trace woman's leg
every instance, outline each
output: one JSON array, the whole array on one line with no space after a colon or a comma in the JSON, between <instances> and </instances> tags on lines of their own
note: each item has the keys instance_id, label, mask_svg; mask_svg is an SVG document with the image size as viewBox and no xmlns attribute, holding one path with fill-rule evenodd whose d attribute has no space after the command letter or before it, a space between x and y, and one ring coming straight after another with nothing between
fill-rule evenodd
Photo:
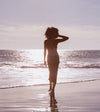
<instances>
[{"instance_id":1,"label":"woman's leg","mask_svg":"<svg viewBox=\"0 0 100 112\"><path fill-rule=\"evenodd\" d=\"M53 90L51 91L54 92L56 84L57 79L57 75L59 63L57 64L55 64L51 65L53 64L48 64L49 72L49 82L50 86L49 91Z\"/></svg>"},{"instance_id":2,"label":"woman's leg","mask_svg":"<svg viewBox=\"0 0 100 112\"><path fill-rule=\"evenodd\" d=\"M53 82L52 92L53 91L54 92L56 84L56 83Z\"/></svg>"},{"instance_id":3,"label":"woman's leg","mask_svg":"<svg viewBox=\"0 0 100 112\"><path fill-rule=\"evenodd\" d=\"M49 87L50 85L49 91L53 90L52 89L53 84L52 81L52 76L53 66L50 64L48 64L49 72Z\"/></svg>"},{"instance_id":4,"label":"woman's leg","mask_svg":"<svg viewBox=\"0 0 100 112\"><path fill-rule=\"evenodd\" d=\"M52 89L54 92L56 84L57 80L57 78L58 66L60 64L54 65L53 67L54 75L53 73L54 77L53 80L54 78L53 85Z\"/></svg>"},{"instance_id":5,"label":"woman's leg","mask_svg":"<svg viewBox=\"0 0 100 112\"><path fill-rule=\"evenodd\" d=\"M51 82L50 83L50 87L48 91L51 91L51 89L53 93L54 92L56 84L57 83Z\"/></svg>"},{"instance_id":6,"label":"woman's leg","mask_svg":"<svg viewBox=\"0 0 100 112\"><path fill-rule=\"evenodd\" d=\"M52 89L52 82L50 81L49 83L50 87L48 91L51 91Z\"/></svg>"}]
</instances>

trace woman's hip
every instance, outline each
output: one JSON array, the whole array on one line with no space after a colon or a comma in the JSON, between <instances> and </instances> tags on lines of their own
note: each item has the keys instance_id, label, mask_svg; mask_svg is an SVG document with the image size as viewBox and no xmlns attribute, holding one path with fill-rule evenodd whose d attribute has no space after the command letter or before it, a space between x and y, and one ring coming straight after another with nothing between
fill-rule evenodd
<instances>
[{"instance_id":1,"label":"woman's hip","mask_svg":"<svg viewBox=\"0 0 100 112\"><path fill-rule=\"evenodd\" d=\"M47 60L48 64L52 64L50 65L54 64L52 65L58 65L59 63L59 56L48 56Z\"/></svg>"}]
</instances>

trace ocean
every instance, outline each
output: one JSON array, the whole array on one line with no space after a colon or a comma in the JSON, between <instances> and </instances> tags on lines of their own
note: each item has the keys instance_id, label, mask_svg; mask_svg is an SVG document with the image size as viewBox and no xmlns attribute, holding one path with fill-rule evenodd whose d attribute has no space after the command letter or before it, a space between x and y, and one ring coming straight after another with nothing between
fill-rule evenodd
<instances>
[{"instance_id":1,"label":"ocean","mask_svg":"<svg viewBox=\"0 0 100 112\"><path fill-rule=\"evenodd\" d=\"M48 79L49 75L48 66L46 66L42 63L44 63L43 58L43 50L41 49L35 49L33 50L0 50L0 89L6 89L20 87L32 86L49 84L49 80ZM62 50L58 50L59 55L60 59L60 63L59 66L57 83L76 83L80 82L89 81L99 80L100 78L100 50L78 50L72 51Z\"/></svg>"}]
</instances>

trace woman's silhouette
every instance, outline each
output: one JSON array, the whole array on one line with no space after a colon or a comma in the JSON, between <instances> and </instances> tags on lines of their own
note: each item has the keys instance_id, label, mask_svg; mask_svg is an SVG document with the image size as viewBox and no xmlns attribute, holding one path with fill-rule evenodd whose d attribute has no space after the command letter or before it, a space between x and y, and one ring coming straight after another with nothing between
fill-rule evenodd
<instances>
[{"instance_id":1,"label":"woman's silhouette","mask_svg":"<svg viewBox=\"0 0 100 112\"><path fill-rule=\"evenodd\" d=\"M49 77L50 87L49 91L52 92L54 92L55 87L57 79L57 74L59 63L59 56L57 52L57 47L58 43L68 40L69 38L66 36L59 35L58 30L57 28L52 27L48 27L45 33L46 38L47 38L44 42L44 64L46 64L46 49L48 52L47 60L49 71ZM60 39L57 38L60 37Z\"/></svg>"}]
</instances>

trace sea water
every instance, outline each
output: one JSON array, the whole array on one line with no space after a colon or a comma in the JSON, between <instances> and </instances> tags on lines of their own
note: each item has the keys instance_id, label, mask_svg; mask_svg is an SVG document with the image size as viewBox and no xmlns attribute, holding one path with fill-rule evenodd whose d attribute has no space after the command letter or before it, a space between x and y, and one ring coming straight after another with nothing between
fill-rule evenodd
<instances>
[{"instance_id":1,"label":"sea water","mask_svg":"<svg viewBox=\"0 0 100 112\"><path fill-rule=\"evenodd\" d=\"M46 65L44 65L43 56L43 50L41 49L35 49L33 50L0 50L0 89L12 88L17 87L31 86L40 85L49 84L49 80L48 79L49 75L48 66ZM100 50L80 50L72 51L62 50L58 50L60 61L58 72L58 76L57 83L71 83L87 81L91 81L100 79Z\"/></svg>"}]
</instances>

